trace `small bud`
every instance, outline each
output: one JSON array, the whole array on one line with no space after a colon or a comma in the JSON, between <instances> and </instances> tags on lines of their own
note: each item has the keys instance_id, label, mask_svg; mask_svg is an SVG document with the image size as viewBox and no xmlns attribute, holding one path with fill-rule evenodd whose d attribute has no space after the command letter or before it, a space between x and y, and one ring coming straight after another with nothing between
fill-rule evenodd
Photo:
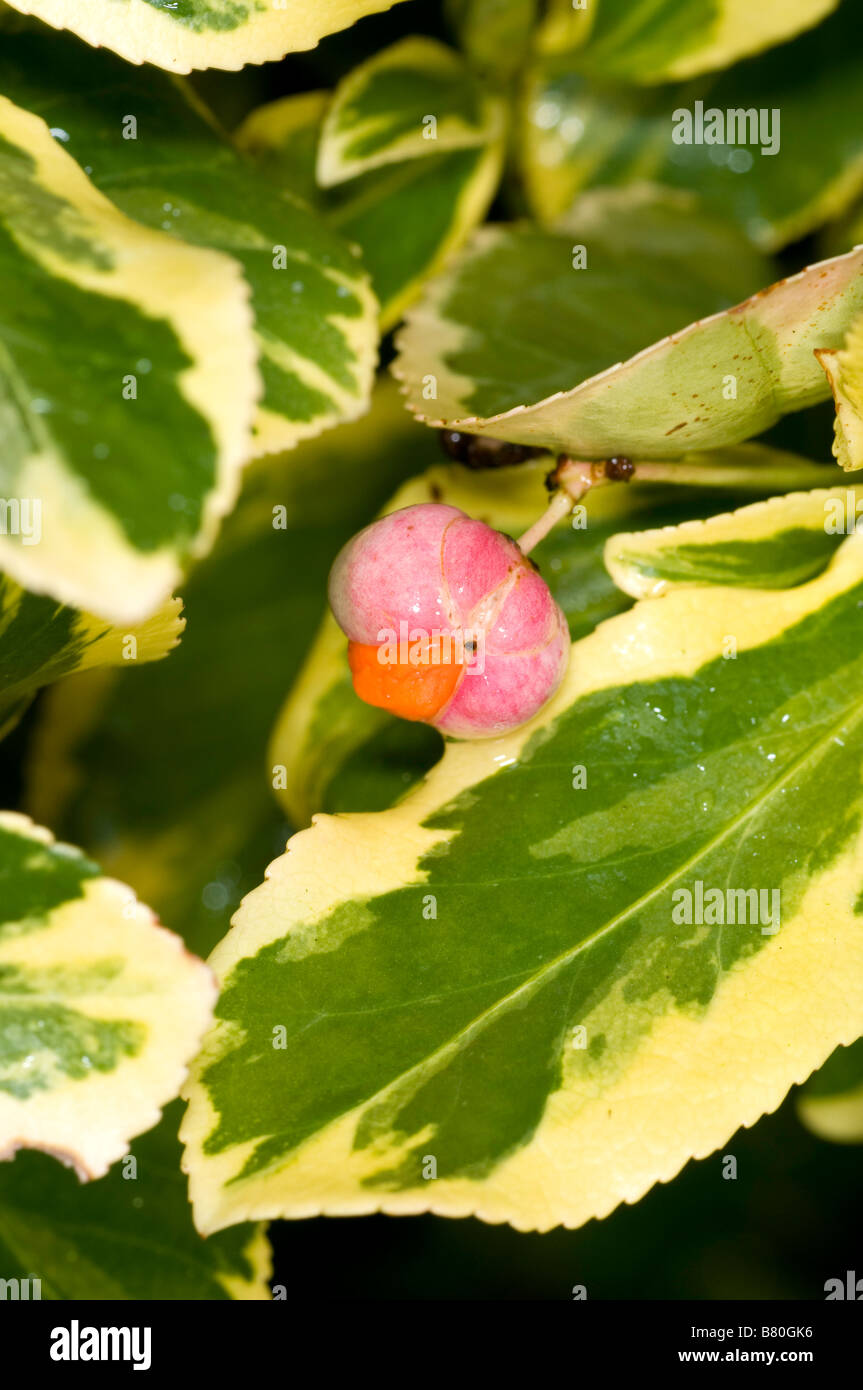
<instances>
[{"instance_id":1,"label":"small bud","mask_svg":"<svg viewBox=\"0 0 863 1390\"><path fill-rule=\"evenodd\" d=\"M629 481L632 477L635 470L633 462L628 458L621 456L615 456L606 460L605 465L606 477L612 481Z\"/></svg>"}]
</instances>

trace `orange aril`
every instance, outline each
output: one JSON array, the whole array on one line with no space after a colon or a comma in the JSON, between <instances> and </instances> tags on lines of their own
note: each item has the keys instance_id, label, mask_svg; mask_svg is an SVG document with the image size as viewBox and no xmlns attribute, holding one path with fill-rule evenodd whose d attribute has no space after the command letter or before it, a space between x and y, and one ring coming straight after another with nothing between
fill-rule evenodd
<instances>
[{"instance_id":1,"label":"orange aril","mask_svg":"<svg viewBox=\"0 0 863 1390\"><path fill-rule=\"evenodd\" d=\"M464 668L463 661L439 659L414 664L408 661L381 660L380 646L350 641L347 647L355 692L365 703L386 709L407 720L427 721L433 718L451 698Z\"/></svg>"}]
</instances>

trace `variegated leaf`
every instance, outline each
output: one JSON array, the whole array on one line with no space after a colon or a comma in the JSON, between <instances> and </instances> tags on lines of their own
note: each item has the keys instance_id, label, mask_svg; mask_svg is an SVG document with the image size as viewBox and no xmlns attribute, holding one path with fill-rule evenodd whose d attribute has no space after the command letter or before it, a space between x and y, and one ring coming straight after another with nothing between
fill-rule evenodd
<instances>
[{"instance_id":1,"label":"variegated leaf","mask_svg":"<svg viewBox=\"0 0 863 1390\"><path fill-rule=\"evenodd\" d=\"M352 72L339 84L325 118L317 158L317 179L324 188L335 185L384 166L454 150L475 149L501 137L505 110L499 100L493 97L467 69L461 57L435 40L410 37L380 52Z\"/></svg>"},{"instance_id":2,"label":"variegated leaf","mask_svg":"<svg viewBox=\"0 0 863 1390\"><path fill-rule=\"evenodd\" d=\"M652 562L654 549L690 532L701 537L697 522L681 523L722 511L746 491L763 494L828 481L834 470L761 446L747 445L688 460L687 486L640 484L600 489L590 497L586 513L556 527L532 554L567 617L573 640L587 635L598 623L629 606L625 595L646 596L654 581L637 590L638 574L629 576L644 549L646 566ZM307 825L316 811L379 810L392 803L438 759L443 745L439 736L426 726L409 724L359 700L353 690L345 636L328 613L274 729L268 762L285 770L278 792L293 825ZM403 486L387 504L386 512L431 499L453 505L511 535L523 534L543 508L548 456L489 474L472 472L458 465L436 465ZM405 449L405 432L380 423L381 451ZM825 565L838 540L832 535L823 561ZM649 523L651 530L631 532L631 527Z\"/></svg>"},{"instance_id":3,"label":"variegated leaf","mask_svg":"<svg viewBox=\"0 0 863 1390\"><path fill-rule=\"evenodd\" d=\"M848 1046L838 1048L819 1071L814 1074L798 1094L797 1107L800 1118L807 1128L820 1137L838 1143L863 1143L863 1037Z\"/></svg>"},{"instance_id":4,"label":"variegated leaf","mask_svg":"<svg viewBox=\"0 0 863 1390\"><path fill-rule=\"evenodd\" d=\"M642 83L684 79L735 63L741 58L780 43L813 26L835 9L840 0L765 0L755 9L744 0L716 0L708 4L701 0L605 0L575 5L569 0L551 0L539 37L540 47L552 52L571 51L579 67L604 78Z\"/></svg>"},{"instance_id":5,"label":"variegated leaf","mask_svg":"<svg viewBox=\"0 0 863 1390\"><path fill-rule=\"evenodd\" d=\"M618 587L635 598L658 597L676 588L706 585L783 590L811 579L825 570L842 538L854 531L859 517L863 517L863 490L836 486L773 498L710 519L611 537L605 548L605 564Z\"/></svg>"},{"instance_id":6,"label":"variegated leaf","mask_svg":"<svg viewBox=\"0 0 863 1390\"><path fill-rule=\"evenodd\" d=\"M531 33L540 11L539 0L445 0L445 13L458 38L460 47L480 69L506 77L512 75L523 62L531 41Z\"/></svg>"},{"instance_id":7,"label":"variegated leaf","mask_svg":"<svg viewBox=\"0 0 863 1390\"><path fill-rule=\"evenodd\" d=\"M29 813L84 849L108 872L130 884L199 955L209 952L224 933L242 896L259 882L268 861L282 850L290 830L274 793L283 773L268 762L268 740L281 705L298 672L324 610L328 569L341 545L368 520L412 467L439 452L434 434L412 423L386 377L369 416L303 445L285 458L261 460L246 471L242 494L211 555L194 568L183 587L189 630L169 661L140 670L88 671L53 686L39 707L28 752L25 805ZM398 448L390 441L397 428Z\"/></svg>"},{"instance_id":8,"label":"variegated leaf","mask_svg":"<svg viewBox=\"0 0 863 1390\"><path fill-rule=\"evenodd\" d=\"M265 1300L269 1298L270 1251L263 1228L243 1224L203 1242L192 1224L177 1135L180 1105L173 1102L156 1128L134 1140L130 1153L100 1181L80 1184L73 1173L60 1171L53 1159L38 1153L19 1153L13 1163L0 1163L0 1265L6 1279L30 1280L29 1298L89 1300Z\"/></svg>"},{"instance_id":9,"label":"variegated leaf","mask_svg":"<svg viewBox=\"0 0 863 1390\"><path fill-rule=\"evenodd\" d=\"M36 16L56 28L69 28L92 45L110 48L132 63L151 63L181 74L207 67L236 70L248 63L261 63L280 58L292 51L313 48L325 34L348 27L362 17L389 9L397 0L285 0L9 0L19 12Z\"/></svg>"},{"instance_id":10,"label":"variegated leaf","mask_svg":"<svg viewBox=\"0 0 863 1390\"><path fill-rule=\"evenodd\" d=\"M258 380L246 287L235 262L212 251L191 247L129 219L100 193L39 118L0 96L0 269L6 288L0 308L0 417L4 447L0 456L0 495L41 514L39 544L4 525L0 534L0 565L25 587L120 624L141 622L168 597L186 560L209 549L220 518L233 502L239 469L247 455Z\"/></svg>"},{"instance_id":11,"label":"variegated leaf","mask_svg":"<svg viewBox=\"0 0 863 1390\"><path fill-rule=\"evenodd\" d=\"M380 329L386 332L399 321L406 306L417 297L425 280L442 269L471 232L483 220L499 183L503 159L503 143L492 122L485 145L436 154L434 144L419 152L424 158L409 158L396 165L379 168L331 188L323 189L316 183L315 164L323 117L329 102L329 94L321 92L280 99L252 112L236 134L240 145L251 153L274 186L296 191L312 203L338 233L359 248L380 304Z\"/></svg>"},{"instance_id":12,"label":"variegated leaf","mask_svg":"<svg viewBox=\"0 0 863 1390\"><path fill-rule=\"evenodd\" d=\"M212 962L222 982L217 1023L196 1065L183 1132L197 1223L206 1232L249 1217L421 1212L507 1221L522 1230L579 1225L673 1177L689 1158L706 1155L769 1110L863 1026L863 942L857 909L863 872L860 802L863 534L847 537L822 575L788 590L682 589L636 605L574 645L568 675L552 704L524 729L498 740L452 745L422 787L382 814L316 818L244 903Z\"/></svg>"},{"instance_id":13,"label":"variegated leaf","mask_svg":"<svg viewBox=\"0 0 863 1390\"><path fill-rule=\"evenodd\" d=\"M28 31L5 43L0 58L0 89L44 118L58 138L112 201L131 217L182 242L223 251L240 263L251 290L263 392L248 453L279 452L367 409L376 360L378 308L361 265L343 238L287 190L282 191L235 153L188 85L160 73L133 70L110 54L86 51L71 37ZM153 376L139 384L138 404L143 400Z\"/></svg>"},{"instance_id":14,"label":"variegated leaf","mask_svg":"<svg viewBox=\"0 0 863 1390\"><path fill-rule=\"evenodd\" d=\"M0 1157L9 1158L20 1148L42 1148L76 1169L81 1179L99 1177L126 1151L130 1138L157 1123L162 1106L175 1096L210 1018L215 991L209 970L184 950L181 940L158 926L152 914L124 885L102 876L97 866L20 814L2 812L0 820Z\"/></svg>"},{"instance_id":15,"label":"variegated leaf","mask_svg":"<svg viewBox=\"0 0 863 1390\"><path fill-rule=\"evenodd\" d=\"M830 387L815 353L841 347L848 328L863 308L863 248L811 267L725 309L736 297L734 285L751 284L757 265L731 230L695 213L687 196L638 188L597 190L578 201L565 230L547 231L528 225L483 228L451 269L429 287L399 335L399 355L392 369L403 384L411 411L426 422L565 451L587 459L622 454L644 459L671 457L737 443L765 430L784 414L826 399Z\"/></svg>"},{"instance_id":16,"label":"variegated leaf","mask_svg":"<svg viewBox=\"0 0 863 1390\"><path fill-rule=\"evenodd\" d=\"M0 737L6 734L27 707L38 689L75 671L98 667L151 662L163 658L179 641L184 625L181 600L172 598L145 623L133 629L112 626L96 616L56 604L53 600L30 593L0 574Z\"/></svg>"},{"instance_id":17,"label":"variegated leaf","mask_svg":"<svg viewBox=\"0 0 863 1390\"><path fill-rule=\"evenodd\" d=\"M561 216L584 189L645 179L694 192L720 215L732 217L756 243L770 250L796 240L842 212L863 188L863 133L846 116L863 81L863 60L857 40L858 14L846 3L818 29L710 81L649 89L626 86L587 76L566 59L548 59L536 65L525 85L519 140L521 173L533 213L546 222Z\"/></svg>"}]
</instances>

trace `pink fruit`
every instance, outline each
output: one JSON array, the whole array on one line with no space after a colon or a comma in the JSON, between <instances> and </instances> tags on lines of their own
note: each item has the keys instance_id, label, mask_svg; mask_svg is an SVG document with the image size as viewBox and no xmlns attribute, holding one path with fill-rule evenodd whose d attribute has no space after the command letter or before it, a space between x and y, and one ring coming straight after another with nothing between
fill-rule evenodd
<instances>
[{"instance_id":1,"label":"pink fruit","mask_svg":"<svg viewBox=\"0 0 863 1390\"><path fill-rule=\"evenodd\" d=\"M329 599L337 621L349 639L349 655L356 692L369 703L382 706L406 718L428 722L450 736L469 738L497 736L528 721L555 692L566 669L570 645L566 620L544 581L512 540L451 506L429 503L398 510L366 528L342 549L330 574Z\"/></svg>"}]
</instances>

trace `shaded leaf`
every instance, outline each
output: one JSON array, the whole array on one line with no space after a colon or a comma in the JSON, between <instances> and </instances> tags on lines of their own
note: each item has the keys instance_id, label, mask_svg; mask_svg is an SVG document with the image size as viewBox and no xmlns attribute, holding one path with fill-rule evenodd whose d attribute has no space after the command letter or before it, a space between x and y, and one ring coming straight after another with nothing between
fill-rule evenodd
<instances>
[{"instance_id":1,"label":"shaded leaf","mask_svg":"<svg viewBox=\"0 0 863 1390\"><path fill-rule=\"evenodd\" d=\"M75 671L104 666L116 666L160 660L178 644L184 625L181 600L171 598L149 621L134 629L114 627L93 615L58 605L52 600L29 593L0 574L0 738L12 728L40 688Z\"/></svg>"},{"instance_id":2,"label":"shaded leaf","mask_svg":"<svg viewBox=\"0 0 863 1390\"><path fill-rule=\"evenodd\" d=\"M234 143L245 153L254 159L272 186L292 191L309 204L325 210L327 196L318 184L316 172L317 151L324 117L331 100L331 92L320 90L284 97L253 109L244 119L233 135Z\"/></svg>"},{"instance_id":3,"label":"shaded leaf","mask_svg":"<svg viewBox=\"0 0 863 1390\"><path fill-rule=\"evenodd\" d=\"M574 48L575 60L584 71L636 83L651 83L672 79L683 79L733 64L743 57L782 42L815 25L837 7L838 0L765 0L756 10L738 0L599 0L598 4L573 6L570 0L551 0L550 11L540 36L540 46L551 52Z\"/></svg>"},{"instance_id":4,"label":"shaded leaf","mask_svg":"<svg viewBox=\"0 0 863 1390\"><path fill-rule=\"evenodd\" d=\"M430 286L399 334L399 355L392 369L403 383L410 409L420 420L594 458L623 454L639 459L666 458L740 442L768 428L784 414L825 399L829 386L814 351L839 347L863 304L863 249L816 265L724 309L764 266L731 229L697 214L687 196L639 188L597 190L578 201L566 230L546 231L527 225L482 228L449 271ZM573 246L587 257L586 269L573 270Z\"/></svg>"},{"instance_id":5,"label":"shaded leaf","mask_svg":"<svg viewBox=\"0 0 863 1390\"><path fill-rule=\"evenodd\" d=\"M0 826L0 1156L8 1158L20 1147L42 1148L76 1169L81 1178L101 1176L127 1149L130 1138L156 1123L162 1106L175 1096L210 1017L216 987L206 966L185 952L180 939L158 926L151 912L122 884L102 876L96 865L19 814L2 812Z\"/></svg>"},{"instance_id":6,"label":"shaded leaf","mask_svg":"<svg viewBox=\"0 0 863 1390\"><path fill-rule=\"evenodd\" d=\"M531 74L522 108L520 149L522 174L533 213L549 221L565 212L580 192L593 187L624 184L644 179L694 192L720 215L732 217L756 243L770 250L797 239L843 211L863 187L863 135L848 114L863 80L863 61L856 38L857 15L848 4L813 33L743 64L711 81L653 89L637 88L587 76L565 59L545 60ZM714 112L721 112L722 142L709 143ZM687 112L692 119L692 142L679 144ZM695 120L697 102L707 126Z\"/></svg>"},{"instance_id":7,"label":"shaded leaf","mask_svg":"<svg viewBox=\"0 0 863 1390\"><path fill-rule=\"evenodd\" d=\"M446 0L445 12L462 49L479 68L508 77L523 63L539 8L538 0Z\"/></svg>"},{"instance_id":8,"label":"shaded leaf","mask_svg":"<svg viewBox=\"0 0 863 1390\"><path fill-rule=\"evenodd\" d=\"M863 1143L863 1037L848 1046L840 1046L802 1088L797 1097L797 1106L799 1117L806 1127L821 1138L841 1143Z\"/></svg>"},{"instance_id":9,"label":"shaded leaf","mask_svg":"<svg viewBox=\"0 0 863 1390\"><path fill-rule=\"evenodd\" d=\"M13 1163L0 1164L0 1253L5 1278L38 1279L41 1299L134 1300L182 1300L269 1299L270 1250L262 1228L242 1224L203 1242L192 1223L176 1134L181 1108L173 1102L157 1127L134 1141L129 1156L97 1182L81 1185L72 1173L59 1171L54 1160L36 1153L19 1153Z\"/></svg>"}]
</instances>

